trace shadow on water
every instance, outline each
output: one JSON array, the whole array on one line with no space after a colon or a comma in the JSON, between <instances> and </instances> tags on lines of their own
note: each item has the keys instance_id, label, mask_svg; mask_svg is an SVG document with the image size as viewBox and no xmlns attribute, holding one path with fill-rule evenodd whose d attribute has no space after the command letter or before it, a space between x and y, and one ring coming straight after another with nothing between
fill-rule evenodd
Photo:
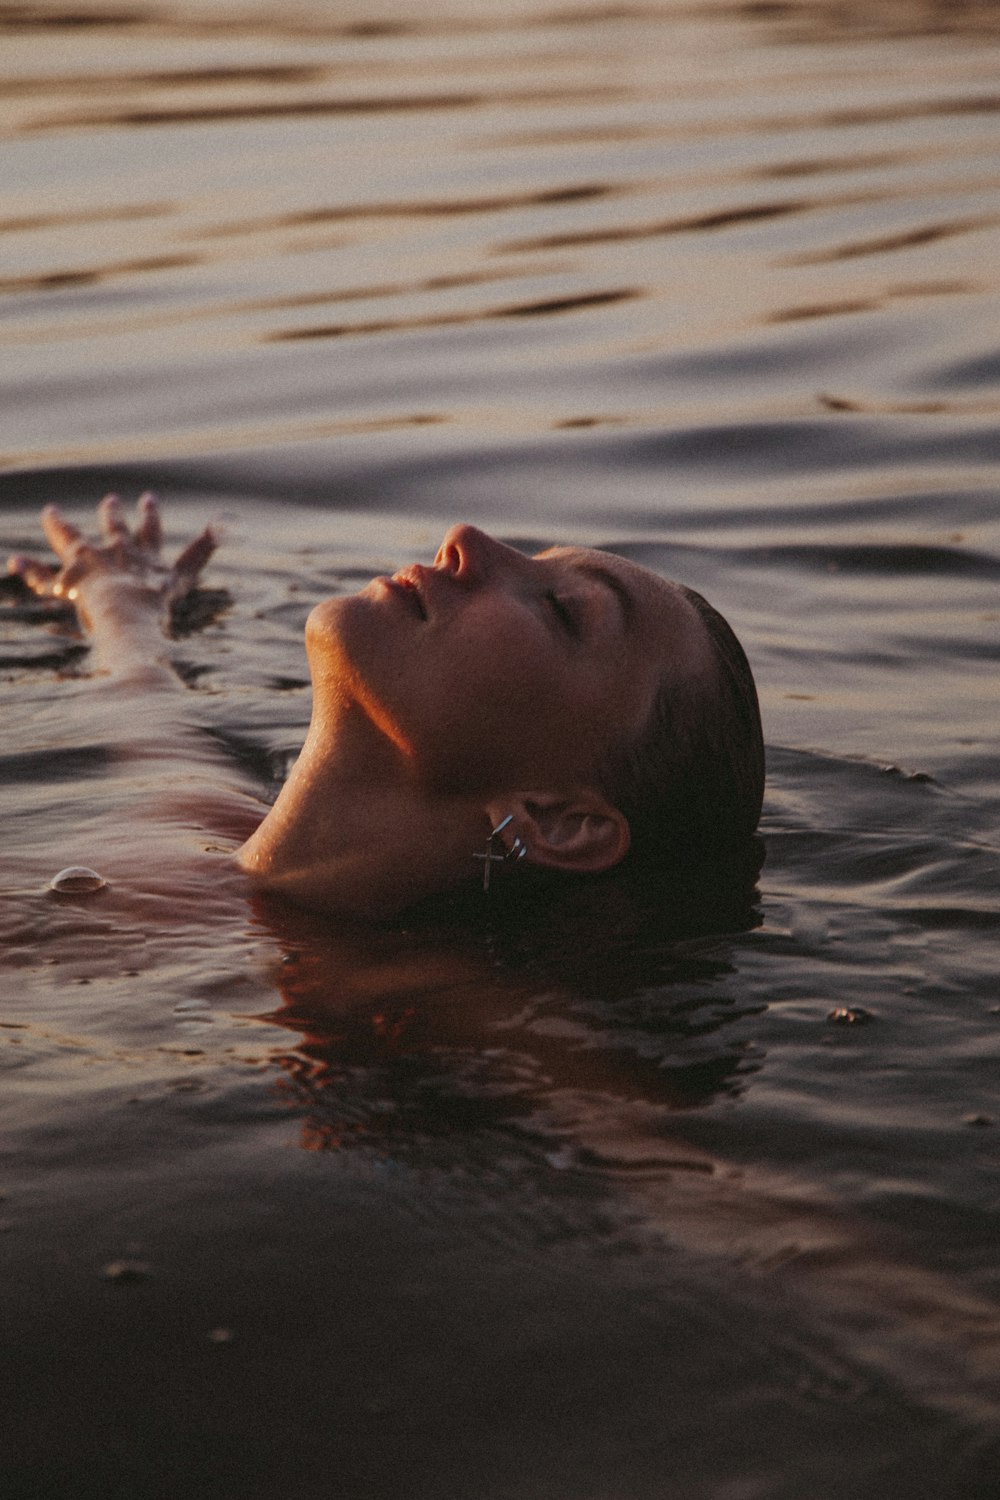
<instances>
[{"instance_id":1,"label":"shadow on water","mask_svg":"<svg viewBox=\"0 0 1000 1500\"><path fill-rule=\"evenodd\" d=\"M481 1132L501 1132L530 1150L550 1151L574 1138L567 1102L587 1115L589 1100L626 1110L638 1100L656 1117L738 1093L748 1064L743 1037L729 1038L728 1028L760 1010L729 989L731 935L759 921L751 889L665 888L615 877L557 894L526 877L487 898L480 892L428 905L401 930L348 929L258 898L256 916L283 951L275 976L284 1005L266 1019L301 1034L301 1040L283 1060L290 1090L305 1113L302 1142L310 1148L354 1146L420 1161L440 1151L461 1156ZM629 1165L589 1148L593 1164L612 1172ZM656 1153L636 1139L633 1144L645 1170L656 1169Z\"/></svg>"}]
</instances>

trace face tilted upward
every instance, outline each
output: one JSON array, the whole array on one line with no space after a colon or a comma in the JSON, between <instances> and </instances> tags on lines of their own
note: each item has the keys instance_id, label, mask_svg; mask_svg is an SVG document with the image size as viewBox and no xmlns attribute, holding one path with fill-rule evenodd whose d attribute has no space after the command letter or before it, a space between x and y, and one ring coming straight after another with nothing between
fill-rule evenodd
<instances>
[{"instance_id":1,"label":"face tilted upward","mask_svg":"<svg viewBox=\"0 0 1000 1500\"><path fill-rule=\"evenodd\" d=\"M422 782L441 789L474 793L588 784L608 753L641 729L663 680L711 670L710 650L701 621L678 589L634 563L600 552L560 547L531 558L469 526L450 530L432 567L416 565L374 580L360 594L331 600L313 610L307 626L307 644L317 693L326 690L362 709L376 729L393 743Z\"/></svg>"}]
</instances>

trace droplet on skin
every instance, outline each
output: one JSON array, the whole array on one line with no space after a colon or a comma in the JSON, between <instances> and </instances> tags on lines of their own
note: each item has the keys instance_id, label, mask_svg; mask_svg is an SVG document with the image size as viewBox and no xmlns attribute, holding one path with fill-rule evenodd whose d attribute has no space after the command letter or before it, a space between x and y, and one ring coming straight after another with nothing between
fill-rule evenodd
<instances>
[{"instance_id":1,"label":"droplet on skin","mask_svg":"<svg viewBox=\"0 0 1000 1500\"><path fill-rule=\"evenodd\" d=\"M50 881L49 889L58 894L89 894L102 889L107 885L106 879L90 867L72 866L63 869Z\"/></svg>"}]
</instances>

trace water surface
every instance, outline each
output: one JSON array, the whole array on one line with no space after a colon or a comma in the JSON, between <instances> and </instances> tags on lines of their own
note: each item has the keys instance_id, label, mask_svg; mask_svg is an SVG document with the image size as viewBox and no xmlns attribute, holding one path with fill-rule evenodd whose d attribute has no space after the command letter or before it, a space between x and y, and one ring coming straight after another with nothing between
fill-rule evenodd
<instances>
[{"instance_id":1,"label":"water surface","mask_svg":"<svg viewBox=\"0 0 1000 1500\"><path fill-rule=\"evenodd\" d=\"M670 920L591 943L579 912L553 933L343 929L245 901L226 874L227 838L171 813L169 770L155 759L121 761L126 737L68 626L4 601L0 625L3 719L2 991L5 1496L484 1496L485 1500L984 1499L995 1493L1000 1363L997 1244L1000 519L998 24L992 5L463 3L4 6L0 181L0 551L36 547L38 505L54 498L81 521L105 490L160 492L174 546L212 516L227 523L202 627L177 642L182 712L206 771L244 807L272 796L309 719L301 629L313 602L434 550L446 524L467 518L528 549L570 539L609 547L706 592L738 628L759 679L769 751L766 864L751 927L678 939ZM75 862L113 877L97 898L54 899L48 879Z\"/></svg>"}]
</instances>

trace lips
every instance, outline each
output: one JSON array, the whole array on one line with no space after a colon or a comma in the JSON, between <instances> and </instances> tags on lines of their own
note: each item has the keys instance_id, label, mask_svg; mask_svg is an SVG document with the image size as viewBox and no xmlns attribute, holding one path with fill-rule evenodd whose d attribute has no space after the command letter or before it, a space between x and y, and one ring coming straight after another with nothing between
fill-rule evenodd
<instances>
[{"instance_id":1,"label":"lips","mask_svg":"<svg viewBox=\"0 0 1000 1500\"><path fill-rule=\"evenodd\" d=\"M406 597L412 604L422 619L427 620L427 610L422 581L416 568L399 571L388 580L391 587Z\"/></svg>"}]
</instances>

